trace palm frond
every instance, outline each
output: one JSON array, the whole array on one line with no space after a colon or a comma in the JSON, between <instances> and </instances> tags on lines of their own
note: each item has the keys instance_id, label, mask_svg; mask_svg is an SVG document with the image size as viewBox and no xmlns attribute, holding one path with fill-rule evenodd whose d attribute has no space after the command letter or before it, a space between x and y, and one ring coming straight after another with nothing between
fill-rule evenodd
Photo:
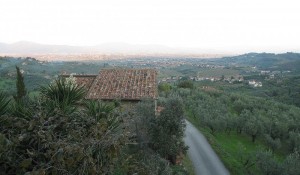
<instances>
[{"instance_id":1,"label":"palm frond","mask_svg":"<svg viewBox=\"0 0 300 175\"><path fill-rule=\"evenodd\" d=\"M8 109L8 104L9 106L10 101L3 92L0 92L0 115L2 115L6 113Z\"/></svg>"},{"instance_id":2,"label":"palm frond","mask_svg":"<svg viewBox=\"0 0 300 175\"><path fill-rule=\"evenodd\" d=\"M60 109L64 114L69 114L74 112L75 110L75 106L85 97L86 91L84 87L73 84L67 82L63 79L56 79L55 82L47 86L44 86L40 87L40 91L42 96L45 100L45 104L46 108L53 107L52 110L56 108Z\"/></svg>"},{"instance_id":3,"label":"palm frond","mask_svg":"<svg viewBox=\"0 0 300 175\"><path fill-rule=\"evenodd\" d=\"M115 108L115 106L114 105L105 103L101 101L86 101L85 103L86 111L88 115L93 117L98 121L103 118L108 119L108 116L111 115Z\"/></svg>"}]
</instances>

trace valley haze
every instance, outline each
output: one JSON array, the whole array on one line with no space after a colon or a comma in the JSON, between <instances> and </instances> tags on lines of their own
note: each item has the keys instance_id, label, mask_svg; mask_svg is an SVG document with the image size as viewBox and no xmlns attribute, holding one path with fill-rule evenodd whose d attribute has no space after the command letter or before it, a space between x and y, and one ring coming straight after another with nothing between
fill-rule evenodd
<instances>
[{"instance_id":1,"label":"valley haze","mask_svg":"<svg viewBox=\"0 0 300 175\"><path fill-rule=\"evenodd\" d=\"M208 50L193 48L180 48L170 47L162 45L144 45L121 43L106 43L98 45L92 46L80 46L58 45L39 44L39 43L24 41L14 43L10 44L4 43L0 43L0 56L30 57L33 57L39 60L44 61L75 61L98 60L111 60L120 59L153 57L172 58L220 58L225 56L229 56L236 55L233 53L225 52L214 50Z\"/></svg>"}]
</instances>

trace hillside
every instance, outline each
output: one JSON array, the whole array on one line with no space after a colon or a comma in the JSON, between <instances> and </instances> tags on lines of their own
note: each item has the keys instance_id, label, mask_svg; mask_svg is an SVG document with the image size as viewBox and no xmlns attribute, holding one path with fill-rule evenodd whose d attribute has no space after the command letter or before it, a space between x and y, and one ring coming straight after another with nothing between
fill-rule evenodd
<instances>
[{"instance_id":1,"label":"hillside","mask_svg":"<svg viewBox=\"0 0 300 175\"><path fill-rule=\"evenodd\" d=\"M300 53L295 53L289 52L287 53L278 54L270 53L250 53L242 55L230 57L226 57L216 60L216 62L219 62L223 64L229 65L250 66L256 66L262 69L268 69L272 70L276 69L283 70L291 70L295 71L299 70L300 66Z\"/></svg>"}]
</instances>

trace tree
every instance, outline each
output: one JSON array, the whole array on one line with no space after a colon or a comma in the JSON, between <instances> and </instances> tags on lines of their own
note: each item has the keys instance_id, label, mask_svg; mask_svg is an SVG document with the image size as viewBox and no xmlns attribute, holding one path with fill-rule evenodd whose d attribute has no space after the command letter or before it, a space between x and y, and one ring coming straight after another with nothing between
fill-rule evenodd
<instances>
[{"instance_id":1,"label":"tree","mask_svg":"<svg viewBox=\"0 0 300 175\"><path fill-rule=\"evenodd\" d=\"M17 95L15 96L14 97L16 101L21 100L25 95L26 97L26 92L27 94L24 82L24 78L18 66L16 66L17 74L17 79L16 83L17 91Z\"/></svg>"},{"instance_id":2,"label":"tree","mask_svg":"<svg viewBox=\"0 0 300 175\"><path fill-rule=\"evenodd\" d=\"M259 168L262 173L262 174L269 175L281 175L282 173L282 166L275 160L272 152L270 151L259 151L256 156L257 160L256 164L258 168Z\"/></svg>"},{"instance_id":3,"label":"tree","mask_svg":"<svg viewBox=\"0 0 300 175\"><path fill-rule=\"evenodd\" d=\"M299 132L295 132L291 131L289 134L288 145L290 151L292 151L296 150L300 151L300 134Z\"/></svg>"},{"instance_id":4,"label":"tree","mask_svg":"<svg viewBox=\"0 0 300 175\"><path fill-rule=\"evenodd\" d=\"M236 124L235 122L237 117L236 115L226 115L225 117L226 127L225 132L229 134L230 134L230 133L234 128Z\"/></svg>"},{"instance_id":5,"label":"tree","mask_svg":"<svg viewBox=\"0 0 300 175\"><path fill-rule=\"evenodd\" d=\"M172 87L171 86L170 84L166 83L160 83L158 86L159 91L163 92L167 92L166 93L170 91Z\"/></svg>"},{"instance_id":6,"label":"tree","mask_svg":"<svg viewBox=\"0 0 300 175\"><path fill-rule=\"evenodd\" d=\"M221 131L225 129L226 125L226 121L227 116L226 116L218 111L219 112L213 112L215 113L211 114L208 112L207 111L205 115L205 113L201 115L203 115L203 119L204 125L208 127L210 129L210 133L213 135L214 135L216 131Z\"/></svg>"},{"instance_id":7,"label":"tree","mask_svg":"<svg viewBox=\"0 0 300 175\"><path fill-rule=\"evenodd\" d=\"M272 150L273 152L276 148L277 149L281 147L281 140L279 138L273 139L269 134L265 134L265 140L267 144Z\"/></svg>"},{"instance_id":8,"label":"tree","mask_svg":"<svg viewBox=\"0 0 300 175\"><path fill-rule=\"evenodd\" d=\"M227 112L226 108L221 102L217 101L215 101L211 98L208 99L202 102L201 106L199 106L199 114L201 119L200 120L203 124L205 126L209 128L211 132L211 134L213 134L217 131L220 131L225 129L226 127L226 121L225 121L228 116L227 117Z\"/></svg>"},{"instance_id":9,"label":"tree","mask_svg":"<svg viewBox=\"0 0 300 175\"><path fill-rule=\"evenodd\" d=\"M185 152L187 148L184 144L183 139L184 135L185 123L183 115L184 113L182 100L178 97L170 97L167 102L165 108L161 113L155 120L150 130L151 141L153 149L159 153L163 157L169 160L174 164L176 160L176 156L183 152Z\"/></svg>"},{"instance_id":10,"label":"tree","mask_svg":"<svg viewBox=\"0 0 300 175\"><path fill-rule=\"evenodd\" d=\"M288 156L287 157L284 161L283 164L284 173L282 174L287 175L299 175L300 173L300 155L298 151L294 151L293 153Z\"/></svg>"},{"instance_id":11,"label":"tree","mask_svg":"<svg viewBox=\"0 0 300 175\"><path fill-rule=\"evenodd\" d=\"M193 82L190 80L183 80L185 81L180 81L178 85L176 85L180 88L188 88L192 89L193 87Z\"/></svg>"},{"instance_id":12,"label":"tree","mask_svg":"<svg viewBox=\"0 0 300 175\"><path fill-rule=\"evenodd\" d=\"M251 151L247 150L247 149L243 144L239 142L238 145L238 149L237 149L239 157L239 161L242 163L243 167L247 170L253 166L255 165L255 154Z\"/></svg>"},{"instance_id":13,"label":"tree","mask_svg":"<svg viewBox=\"0 0 300 175\"><path fill-rule=\"evenodd\" d=\"M259 114L256 112L257 113L253 114L252 113L249 115L247 120L246 121L244 128L245 133L246 133L252 137L252 142L255 142L257 136L261 134L263 129L261 128L263 128L262 123L259 118L260 118Z\"/></svg>"}]
</instances>

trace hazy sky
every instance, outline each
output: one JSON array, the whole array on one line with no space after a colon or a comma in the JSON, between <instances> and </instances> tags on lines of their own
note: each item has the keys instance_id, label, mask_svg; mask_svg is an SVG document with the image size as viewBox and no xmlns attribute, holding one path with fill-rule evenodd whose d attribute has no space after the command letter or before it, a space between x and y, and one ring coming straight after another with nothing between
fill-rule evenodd
<instances>
[{"instance_id":1,"label":"hazy sky","mask_svg":"<svg viewBox=\"0 0 300 175\"><path fill-rule=\"evenodd\" d=\"M134 44L156 44L174 47L190 47L234 52L265 51L281 52L286 51L300 51L300 0L200 0L0 0L0 42L10 43L23 40L49 44L84 45L94 45L109 42L122 42Z\"/></svg>"}]
</instances>

